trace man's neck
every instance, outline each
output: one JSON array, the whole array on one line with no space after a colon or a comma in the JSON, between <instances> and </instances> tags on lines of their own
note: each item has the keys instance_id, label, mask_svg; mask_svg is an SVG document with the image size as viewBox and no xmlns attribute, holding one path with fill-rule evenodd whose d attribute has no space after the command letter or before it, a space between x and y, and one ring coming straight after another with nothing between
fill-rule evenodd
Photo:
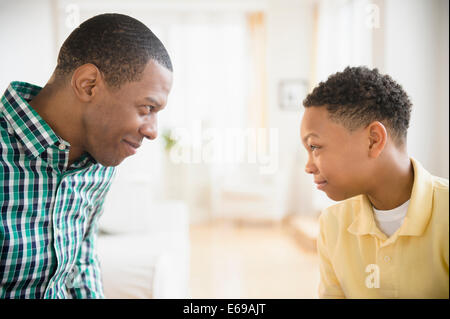
<instances>
[{"instance_id":1,"label":"man's neck","mask_svg":"<svg viewBox=\"0 0 450 319\"><path fill-rule=\"evenodd\" d=\"M405 151L404 153L393 156L380 168L374 183L375 187L367 194L372 204L376 209L383 210L390 210L398 207L410 199L414 182L414 173L413 166L409 157Z\"/></svg>"},{"instance_id":2,"label":"man's neck","mask_svg":"<svg viewBox=\"0 0 450 319\"><path fill-rule=\"evenodd\" d=\"M81 134L81 116L75 107L71 105L70 100L62 90L53 89L46 86L29 103L33 108L58 136L65 140L70 144L69 158L68 167L85 152L82 141Z\"/></svg>"}]
</instances>

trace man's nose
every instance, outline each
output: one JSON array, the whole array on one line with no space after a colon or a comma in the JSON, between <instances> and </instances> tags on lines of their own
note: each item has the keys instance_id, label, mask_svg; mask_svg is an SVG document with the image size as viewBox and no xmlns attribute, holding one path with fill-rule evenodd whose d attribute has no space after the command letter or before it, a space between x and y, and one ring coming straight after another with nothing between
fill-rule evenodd
<instances>
[{"instance_id":1,"label":"man's nose","mask_svg":"<svg viewBox=\"0 0 450 319\"><path fill-rule=\"evenodd\" d=\"M309 157L308 155L308 160L305 167L305 172L308 174L314 174L318 171L317 168L313 162L310 155Z\"/></svg>"},{"instance_id":2,"label":"man's nose","mask_svg":"<svg viewBox=\"0 0 450 319\"><path fill-rule=\"evenodd\" d=\"M145 137L151 140L154 140L157 136L158 132L157 131L157 119L156 114L153 114L140 128L140 133Z\"/></svg>"}]
</instances>

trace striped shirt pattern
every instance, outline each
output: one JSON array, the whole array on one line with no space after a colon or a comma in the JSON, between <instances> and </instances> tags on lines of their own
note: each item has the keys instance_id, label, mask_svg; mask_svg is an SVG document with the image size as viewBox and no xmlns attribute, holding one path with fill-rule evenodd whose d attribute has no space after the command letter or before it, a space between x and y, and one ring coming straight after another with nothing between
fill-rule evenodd
<instances>
[{"instance_id":1,"label":"striped shirt pattern","mask_svg":"<svg viewBox=\"0 0 450 319\"><path fill-rule=\"evenodd\" d=\"M115 174L115 167L105 167L96 162L94 158L86 153L68 168L70 144L57 135L28 103L42 88L25 82L11 82L0 101L0 292L0 298L104 298L98 259L94 249L97 230L97 222L102 212L103 202Z\"/></svg>"}]
</instances>

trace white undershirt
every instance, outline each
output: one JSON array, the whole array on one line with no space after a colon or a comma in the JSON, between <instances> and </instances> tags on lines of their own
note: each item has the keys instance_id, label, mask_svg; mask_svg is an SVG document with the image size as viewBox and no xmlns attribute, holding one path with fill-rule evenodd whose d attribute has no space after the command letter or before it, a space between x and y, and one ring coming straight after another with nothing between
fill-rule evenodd
<instances>
[{"instance_id":1,"label":"white undershirt","mask_svg":"<svg viewBox=\"0 0 450 319\"><path fill-rule=\"evenodd\" d=\"M391 210L378 210L373 207L375 221L379 229L389 237L393 234L400 228L407 213L408 208L410 200L408 200L400 206L395 208Z\"/></svg>"}]
</instances>

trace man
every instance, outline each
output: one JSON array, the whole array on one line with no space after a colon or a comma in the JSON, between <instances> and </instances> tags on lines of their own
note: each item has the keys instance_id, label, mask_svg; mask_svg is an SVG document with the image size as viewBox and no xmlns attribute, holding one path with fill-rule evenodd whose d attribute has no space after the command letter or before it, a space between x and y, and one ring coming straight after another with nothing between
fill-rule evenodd
<instances>
[{"instance_id":1,"label":"man","mask_svg":"<svg viewBox=\"0 0 450 319\"><path fill-rule=\"evenodd\" d=\"M353 67L330 76L327 81L320 83L304 101L305 111L301 126L301 137L309 155L306 172L313 175L317 188L325 192L331 199L342 202L326 209L320 216L320 234L318 240L318 251L320 259L320 278L319 296L325 298L449 298L449 203L448 180L433 176L425 170L418 161L408 156L406 145L407 131L409 124L411 104L406 93L391 77L365 67Z\"/></svg>"},{"instance_id":2,"label":"man","mask_svg":"<svg viewBox=\"0 0 450 319\"><path fill-rule=\"evenodd\" d=\"M102 14L87 20L71 33L60 49L57 66L51 78L44 88L21 82L12 82L1 98L0 115L0 298L103 298L103 293L98 260L94 251L97 222L114 174L114 168L128 156L135 154L144 138L153 139L157 137L157 113L165 107L172 83L172 66L167 51L159 40L144 24L126 15L114 14Z\"/></svg>"}]
</instances>

